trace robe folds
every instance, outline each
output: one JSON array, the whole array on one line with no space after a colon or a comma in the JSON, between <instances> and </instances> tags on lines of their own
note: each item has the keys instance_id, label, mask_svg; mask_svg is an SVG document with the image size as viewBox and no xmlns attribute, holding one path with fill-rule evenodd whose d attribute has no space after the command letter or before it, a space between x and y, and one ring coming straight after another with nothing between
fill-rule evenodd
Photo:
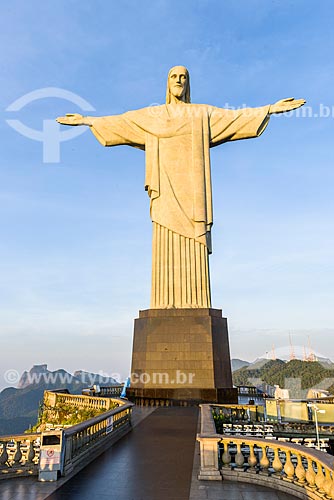
<instances>
[{"instance_id":1,"label":"robe folds","mask_svg":"<svg viewBox=\"0 0 334 500\"><path fill-rule=\"evenodd\" d=\"M269 106L231 110L207 105L182 103L153 106L117 115L92 119L91 131L103 146L129 145L145 150L146 163L145 187L150 198L150 213L153 224L152 275L151 308L211 308L210 284L208 262L208 255L211 251L211 228L213 221L210 158L209 149L228 141L257 137L263 132L269 121Z\"/></svg>"}]
</instances>

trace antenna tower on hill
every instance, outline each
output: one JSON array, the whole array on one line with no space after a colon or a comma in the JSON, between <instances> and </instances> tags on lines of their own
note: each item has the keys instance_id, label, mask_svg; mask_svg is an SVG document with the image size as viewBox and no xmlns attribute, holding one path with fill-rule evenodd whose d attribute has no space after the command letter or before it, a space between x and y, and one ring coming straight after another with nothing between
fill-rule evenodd
<instances>
[{"instance_id":1,"label":"antenna tower on hill","mask_svg":"<svg viewBox=\"0 0 334 500\"><path fill-rule=\"evenodd\" d=\"M307 361L312 362L318 361L317 360L317 358L314 353L311 347L310 340L310 336L308 336L308 351Z\"/></svg>"},{"instance_id":2,"label":"antenna tower on hill","mask_svg":"<svg viewBox=\"0 0 334 500\"><path fill-rule=\"evenodd\" d=\"M290 351L290 358L289 356L290 361L295 360L296 358L294 350L294 347L292 341L292 336L290 332L289 334Z\"/></svg>"}]
</instances>

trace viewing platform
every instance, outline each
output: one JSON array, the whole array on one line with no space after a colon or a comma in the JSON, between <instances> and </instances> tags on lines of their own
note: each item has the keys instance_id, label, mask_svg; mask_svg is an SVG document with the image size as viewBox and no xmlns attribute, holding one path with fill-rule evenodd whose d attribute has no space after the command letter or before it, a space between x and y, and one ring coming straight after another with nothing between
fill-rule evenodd
<instances>
[{"instance_id":1,"label":"viewing platform","mask_svg":"<svg viewBox=\"0 0 334 500\"><path fill-rule=\"evenodd\" d=\"M197 477L200 469L200 451L196 436L199 431L199 409L195 407L164 407L142 408L134 407L132 418L132 430L78 473L72 476L70 474L53 483L39 483L35 477L1 480L0 491L1 500L89 500L96 498L103 500L154 500L158 498L164 500L199 500L228 498L232 500L246 500L250 499L265 500L285 500L296 498L261 485L239 483L231 481L199 481Z\"/></svg>"}]
</instances>

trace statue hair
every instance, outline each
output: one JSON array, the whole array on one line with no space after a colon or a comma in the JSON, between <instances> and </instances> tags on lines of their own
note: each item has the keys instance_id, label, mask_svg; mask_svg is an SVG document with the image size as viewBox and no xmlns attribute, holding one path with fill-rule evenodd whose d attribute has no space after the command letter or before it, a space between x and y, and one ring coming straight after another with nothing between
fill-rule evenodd
<instances>
[{"instance_id":1,"label":"statue hair","mask_svg":"<svg viewBox=\"0 0 334 500\"><path fill-rule=\"evenodd\" d=\"M187 103L191 103L190 94L190 79L188 70L185 67L185 73L187 77L187 84L186 91L184 97L184 102ZM176 66L174 66L169 70L167 80L166 100L166 104L170 104L171 102L171 95L169 87L169 78L172 71Z\"/></svg>"}]
</instances>

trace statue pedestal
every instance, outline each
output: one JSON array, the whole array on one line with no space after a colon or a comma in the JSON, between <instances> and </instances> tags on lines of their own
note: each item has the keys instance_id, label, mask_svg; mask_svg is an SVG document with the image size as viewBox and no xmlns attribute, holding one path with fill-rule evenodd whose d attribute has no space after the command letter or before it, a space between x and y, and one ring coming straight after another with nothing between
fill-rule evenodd
<instances>
[{"instance_id":1,"label":"statue pedestal","mask_svg":"<svg viewBox=\"0 0 334 500\"><path fill-rule=\"evenodd\" d=\"M214 402L237 403L237 390L233 389L228 337L227 320L223 318L221 310L213 309L151 309L139 312L139 318L135 320L131 376L131 386L127 391L128 398L138 404L156 404L160 405L193 404L208 402Z\"/></svg>"}]
</instances>

